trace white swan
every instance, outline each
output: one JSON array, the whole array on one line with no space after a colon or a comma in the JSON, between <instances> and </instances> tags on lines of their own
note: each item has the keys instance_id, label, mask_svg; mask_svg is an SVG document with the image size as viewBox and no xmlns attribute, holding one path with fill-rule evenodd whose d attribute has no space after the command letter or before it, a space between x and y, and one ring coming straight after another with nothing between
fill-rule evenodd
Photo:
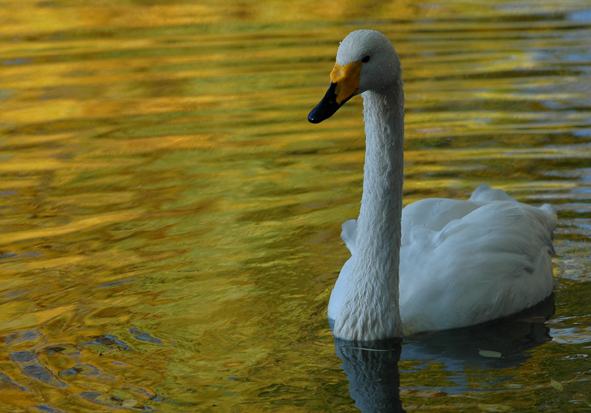
<instances>
[{"instance_id":1,"label":"white swan","mask_svg":"<svg viewBox=\"0 0 591 413\"><path fill-rule=\"evenodd\" d=\"M404 112L403 84L399 58L388 39L379 32L367 30L351 32L342 42L337 53L337 62L331 74L331 85L324 98L309 115L309 122L318 123L333 115L350 97L361 94L364 100L366 147L362 203L359 218L344 223L342 237L352 255L342 269L330 298L328 317L334 320L334 335L347 340L371 340L396 337L422 332L465 327L512 314L534 305L551 294L553 286L551 257L554 253L552 242L557 216L549 204L538 208L517 202L502 191L483 185L476 189L468 201L444 199L427 199L413 203L402 209Z\"/></svg>"}]
</instances>

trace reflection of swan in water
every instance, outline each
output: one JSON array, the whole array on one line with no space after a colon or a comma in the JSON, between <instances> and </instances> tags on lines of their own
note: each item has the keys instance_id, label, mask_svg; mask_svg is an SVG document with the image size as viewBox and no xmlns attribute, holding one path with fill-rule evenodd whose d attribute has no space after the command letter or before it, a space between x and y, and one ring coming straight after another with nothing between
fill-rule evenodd
<instances>
[{"instance_id":1,"label":"reflection of swan in water","mask_svg":"<svg viewBox=\"0 0 591 413\"><path fill-rule=\"evenodd\" d=\"M444 199L426 199L411 204L402 210L404 109L403 85L399 58L388 39L376 31L360 30L352 33L343 40L337 52L337 62L331 74L331 85L324 98L308 117L311 122L318 123L333 115L340 106L357 94L363 95L366 138L366 156L361 210L358 221L348 221L343 226L343 237L353 256L344 266L332 292L327 315L335 320L334 335L349 340L373 340L474 325L515 313L536 304L551 294L553 285L551 257L554 251L551 242L557 216L548 204L538 208L517 202L502 191L484 185L476 189L468 201Z\"/></svg>"},{"instance_id":2,"label":"reflection of swan in water","mask_svg":"<svg viewBox=\"0 0 591 413\"><path fill-rule=\"evenodd\" d=\"M446 380L456 383L457 387L443 387L435 389L446 393L462 392L468 389L468 374L482 375L483 370L500 369L519 366L529 358L526 351L550 341L549 330L544 323L554 312L554 300L552 295L539 304L512 316L465 328L420 335L406 338L400 354L400 339L393 339L368 342L353 342L335 338L335 350L337 355L343 362L342 367L349 380L351 394L361 412L403 412L399 391L399 377L398 360L405 364L411 364L409 372L426 364L441 363L449 374ZM500 357L489 357L493 352L500 353Z\"/></svg>"},{"instance_id":3,"label":"reflection of swan in water","mask_svg":"<svg viewBox=\"0 0 591 413\"><path fill-rule=\"evenodd\" d=\"M401 360L437 360L445 364L445 370L459 371L468 366L481 369L494 369L505 368L519 365L529 358L525 351L550 341L549 328L543 323L554 314L554 298L553 294L533 307L508 317L465 328L418 335L405 338ZM500 357L488 357L481 355L481 351L500 353Z\"/></svg>"},{"instance_id":4,"label":"reflection of swan in water","mask_svg":"<svg viewBox=\"0 0 591 413\"><path fill-rule=\"evenodd\" d=\"M356 402L356 407L363 412L374 412L378 413L387 412L404 412L399 395L400 378L398 371L398 362L400 357L401 339L390 339L358 343L335 338L335 350L337 355L343 362L342 367L347 376L350 383L349 389L352 397Z\"/></svg>"}]
</instances>

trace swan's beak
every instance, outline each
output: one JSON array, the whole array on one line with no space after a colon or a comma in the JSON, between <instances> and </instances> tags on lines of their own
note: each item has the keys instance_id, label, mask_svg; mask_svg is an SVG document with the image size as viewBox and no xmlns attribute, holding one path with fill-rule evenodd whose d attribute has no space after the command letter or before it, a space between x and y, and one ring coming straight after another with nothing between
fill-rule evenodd
<instances>
[{"instance_id":1,"label":"swan's beak","mask_svg":"<svg viewBox=\"0 0 591 413\"><path fill-rule=\"evenodd\" d=\"M359 87L359 81L362 65L362 61L347 64L342 66L337 63L330 75L331 83L329 88L324 97L320 102L310 113L308 117L309 122L314 123L319 123L329 118L345 103L356 94Z\"/></svg>"}]
</instances>

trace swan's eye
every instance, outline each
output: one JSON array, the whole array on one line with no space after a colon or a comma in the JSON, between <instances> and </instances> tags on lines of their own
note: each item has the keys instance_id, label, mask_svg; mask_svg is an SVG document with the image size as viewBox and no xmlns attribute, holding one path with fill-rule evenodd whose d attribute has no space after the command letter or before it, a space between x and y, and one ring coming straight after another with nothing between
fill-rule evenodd
<instances>
[{"instance_id":1,"label":"swan's eye","mask_svg":"<svg viewBox=\"0 0 591 413\"><path fill-rule=\"evenodd\" d=\"M364 63L366 63L370 61L370 56L368 55L366 56L362 59L363 64Z\"/></svg>"}]
</instances>

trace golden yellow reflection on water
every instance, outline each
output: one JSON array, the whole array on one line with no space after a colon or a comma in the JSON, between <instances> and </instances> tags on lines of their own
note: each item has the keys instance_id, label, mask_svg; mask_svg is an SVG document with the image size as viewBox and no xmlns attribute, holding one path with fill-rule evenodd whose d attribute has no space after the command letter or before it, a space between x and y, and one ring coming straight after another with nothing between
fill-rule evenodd
<instances>
[{"instance_id":1,"label":"golden yellow reflection on water","mask_svg":"<svg viewBox=\"0 0 591 413\"><path fill-rule=\"evenodd\" d=\"M363 168L364 145L360 99L351 101L329 121L312 127L305 118L324 92L338 42L354 28L373 27L389 35L403 59L407 103L405 203L431 196L466 197L483 181L507 190L522 201L556 204L559 213L556 315L549 323L554 340L530 351L521 365L503 369L448 371L436 360L427 363L406 359L401 364L401 396L406 409L492 410L504 405L519 410L548 406L586 406L588 381L580 376L590 367L583 355L589 340L589 181L591 80L588 42L591 18L584 2L462 2L227 2L102 1L88 5L60 0L40 2L7 1L0 5L0 78L0 206L2 233L0 240L0 411L103 411L107 409L177 411L356 411L324 316L330 290L348 253L339 240L341 222L358 215Z\"/></svg>"}]
</instances>

